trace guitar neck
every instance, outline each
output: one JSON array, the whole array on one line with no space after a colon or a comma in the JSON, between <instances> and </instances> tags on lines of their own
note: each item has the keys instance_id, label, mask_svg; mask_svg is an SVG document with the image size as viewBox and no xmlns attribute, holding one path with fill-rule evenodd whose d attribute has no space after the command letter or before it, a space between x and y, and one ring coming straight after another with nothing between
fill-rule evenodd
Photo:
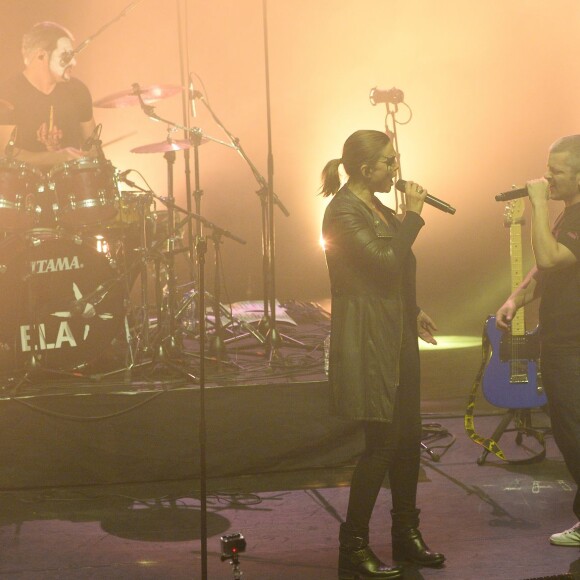
<instances>
[{"instance_id":1,"label":"guitar neck","mask_svg":"<svg viewBox=\"0 0 580 580\"><path fill-rule=\"evenodd\" d=\"M512 292L523 282L523 264L522 241L522 227L520 223L515 223L510 226L510 251L511 273L511 278ZM513 336L521 336L525 335L525 316L524 307L520 307L516 313L512 321L511 328L511 332Z\"/></svg>"}]
</instances>

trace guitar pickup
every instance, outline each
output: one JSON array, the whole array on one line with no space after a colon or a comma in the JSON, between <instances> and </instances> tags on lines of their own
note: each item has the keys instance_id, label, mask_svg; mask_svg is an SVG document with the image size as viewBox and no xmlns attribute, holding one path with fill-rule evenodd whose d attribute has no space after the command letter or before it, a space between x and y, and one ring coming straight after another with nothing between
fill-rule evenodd
<instances>
[{"instance_id":1,"label":"guitar pickup","mask_svg":"<svg viewBox=\"0 0 580 580\"><path fill-rule=\"evenodd\" d=\"M515 360L527 360L534 361L538 359L540 355L540 349L539 336L537 330L532 333L527 333L522 336L515 336L505 333L500 340L499 356L501 362L509 362Z\"/></svg>"}]
</instances>

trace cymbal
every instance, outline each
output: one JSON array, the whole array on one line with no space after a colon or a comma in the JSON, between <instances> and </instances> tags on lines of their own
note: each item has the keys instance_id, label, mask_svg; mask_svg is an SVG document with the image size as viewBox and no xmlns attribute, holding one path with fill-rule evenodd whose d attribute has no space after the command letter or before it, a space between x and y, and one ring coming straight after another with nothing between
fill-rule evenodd
<instances>
[{"instance_id":1,"label":"cymbal","mask_svg":"<svg viewBox=\"0 0 580 580\"><path fill-rule=\"evenodd\" d=\"M145 104L150 105L155 103L160 100L174 95L182 91L182 87L173 85L151 85L145 87L133 88L106 96L94 102L94 107L107 108L118 108L139 105L139 100L138 95L140 95Z\"/></svg>"},{"instance_id":2,"label":"cymbal","mask_svg":"<svg viewBox=\"0 0 580 580\"><path fill-rule=\"evenodd\" d=\"M133 148L130 152L137 153L161 153L188 149L192 146L187 140L166 140L161 142L144 145ZM202 141L202 143L206 141Z\"/></svg>"}]
</instances>

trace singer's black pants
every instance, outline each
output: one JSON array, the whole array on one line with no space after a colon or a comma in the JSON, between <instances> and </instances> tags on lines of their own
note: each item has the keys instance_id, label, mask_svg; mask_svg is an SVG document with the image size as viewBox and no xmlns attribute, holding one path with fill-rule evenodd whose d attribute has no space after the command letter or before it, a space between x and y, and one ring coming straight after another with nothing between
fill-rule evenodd
<instances>
[{"instance_id":1,"label":"singer's black pants","mask_svg":"<svg viewBox=\"0 0 580 580\"><path fill-rule=\"evenodd\" d=\"M580 349L576 348L550 347L542 345L541 357L542 377L549 405L552 429L555 441L564 458L567 467L577 485L577 489L573 505L573 510L576 516L580 521Z\"/></svg>"},{"instance_id":2,"label":"singer's black pants","mask_svg":"<svg viewBox=\"0 0 580 580\"><path fill-rule=\"evenodd\" d=\"M352 477L346 521L341 528L348 534L361 537L368 537L370 518L386 474L388 473L391 491L393 511L401 513L415 512L422 429L420 414L420 370L418 346L416 335L410 328L404 334L400 360L400 384L397 390L392 423L377 421L364 421L365 439L365 449L358 462Z\"/></svg>"}]
</instances>

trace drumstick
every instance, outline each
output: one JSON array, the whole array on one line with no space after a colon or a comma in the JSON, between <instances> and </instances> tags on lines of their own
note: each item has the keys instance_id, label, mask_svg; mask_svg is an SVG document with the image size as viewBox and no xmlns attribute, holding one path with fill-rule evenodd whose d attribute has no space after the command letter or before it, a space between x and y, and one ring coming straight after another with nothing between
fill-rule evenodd
<instances>
[{"instance_id":1,"label":"drumstick","mask_svg":"<svg viewBox=\"0 0 580 580\"><path fill-rule=\"evenodd\" d=\"M53 128L54 112L54 108L51 104L50 108L49 117L49 123L48 130L49 134L51 133Z\"/></svg>"}]
</instances>

